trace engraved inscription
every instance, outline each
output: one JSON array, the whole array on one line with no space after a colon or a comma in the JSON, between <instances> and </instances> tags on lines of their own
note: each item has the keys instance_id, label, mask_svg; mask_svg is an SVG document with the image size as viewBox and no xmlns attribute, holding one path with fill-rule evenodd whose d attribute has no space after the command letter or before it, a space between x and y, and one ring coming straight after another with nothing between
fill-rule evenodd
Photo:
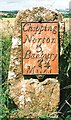
<instances>
[{"instance_id":1,"label":"engraved inscription","mask_svg":"<svg viewBox=\"0 0 71 120\"><path fill-rule=\"evenodd\" d=\"M23 74L27 75L36 74L58 74L58 24L57 22L38 23L34 23L30 22L32 23L22 23L22 51L23 67Z\"/></svg>"}]
</instances>

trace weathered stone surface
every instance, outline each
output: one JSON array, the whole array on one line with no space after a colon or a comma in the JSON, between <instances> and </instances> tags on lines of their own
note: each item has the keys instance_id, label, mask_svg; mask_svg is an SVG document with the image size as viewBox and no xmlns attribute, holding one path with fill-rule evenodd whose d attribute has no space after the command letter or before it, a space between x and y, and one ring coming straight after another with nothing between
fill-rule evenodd
<instances>
[{"instance_id":1,"label":"weathered stone surface","mask_svg":"<svg viewBox=\"0 0 71 120\"><path fill-rule=\"evenodd\" d=\"M44 114L45 115L47 113L55 112L59 101L60 87L58 81L59 80L48 78L41 82L38 81L38 79L35 79L31 78L28 80L29 79L25 80L24 77L22 80L16 81L13 79L11 82L10 80L11 85L10 88L10 94L14 101L17 105L19 109L24 111L24 116L28 116L31 117L31 115L34 119L35 116L42 114L40 115Z\"/></svg>"},{"instance_id":2,"label":"weathered stone surface","mask_svg":"<svg viewBox=\"0 0 71 120\"><path fill-rule=\"evenodd\" d=\"M21 38L20 40L21 34L21 23L22 21L26 22L41 21L59 21L60 27L60 34L63 35L64 29L64 25L62 15L60 13L49 10L45 8L41 8L41 7L39 8L33 8L33 10L30 10L20 11L17 15L15 23L14 31L12 41L12 45L10 61L10 65L8 77L8 82L10 83L9 88L10 88L10 92L9 93L12 98L13 99L15 103L21 111L24 111L24 116L33 117L33 118L38 115L43 114L52 113L50 112L55 112L57 108L60 96L60 85L58 81L58 80L52 78L48 78L44 79L41 83L35 76L35 78L34 80L34 76L23 76L22 73L22 62L21 45ZM62 41L62 37L63 37L62 35L61 39ZM63 27L62 25L63 23Z\"/></svg>"},{"instance_id":3,"label":"weathered stone surface","mask_svg":"<svg viewBox=\"0 0 71 120\"><path fill-rule=\"evenodd\" d=\"M22 20L24 22L31 22L42 21L40 22L44 21L46 22L51 21L58 21L60 26L60 38L63 39L64 26L64 22L62 14L56 11L54 11L47 9L43 7L36 7L31 10L28 9L24 11L19 11L16 17L14 29L14 33L13 36L16 37L20 37L21 33L21 24Z\"/></svg>"}]
</instances>

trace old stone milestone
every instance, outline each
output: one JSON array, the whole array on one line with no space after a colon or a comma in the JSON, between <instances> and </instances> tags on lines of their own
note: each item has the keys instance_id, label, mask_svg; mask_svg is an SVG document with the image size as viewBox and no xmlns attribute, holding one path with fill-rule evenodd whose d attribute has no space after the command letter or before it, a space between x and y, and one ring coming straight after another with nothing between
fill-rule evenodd
<instances>
[{"instance_id":1,"label":"old stone milestone","mask_svg":"<svg viewBox=\"0 0 71 120\"><path fill-rule=\"evenodd\" d=\"M37 7L32 9L32 10L27 10L18 12L17 16L16 16L15 24L14 24L14 32L12 37L12 49L11 49L11 56L10 56L10 67L9 66L8 81L10 84L9 84L9 88L10 90L9 93L13 100L21 112L22 111L22 113L25 117L28 117L28 118L35 118L37 115L44 115L47 114L50 115L52 112L56 112L57 111L58 104L60 99L60 84L59 81L56 79L56 77L53 78L52 76L48 78L46 75L48 75L48 74L58 74L58 37L60 38L60 46L62 45L62 41L63 41L64 23L63 23L63 18L62 15L58 12L57 11L51 11L51 10L42 7ZM42 81L38 80L36 76L34 76L34 74L45 74L45 76ZM59 24L59 31L58 31L58 24ZM59 36L58 36L58 32L59 32ZM21 35L22 35L22 39L21 39ZM21 23L22 23L22 26L21 26Z\"/></svg>"}]
</instances>

